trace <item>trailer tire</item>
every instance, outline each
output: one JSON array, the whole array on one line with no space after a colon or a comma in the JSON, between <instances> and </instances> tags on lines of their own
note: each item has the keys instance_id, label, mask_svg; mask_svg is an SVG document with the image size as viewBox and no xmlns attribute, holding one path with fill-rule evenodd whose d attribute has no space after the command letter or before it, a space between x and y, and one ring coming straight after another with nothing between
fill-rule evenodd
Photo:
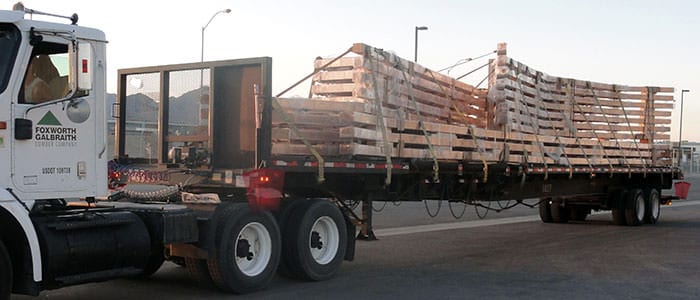
<instances>
[{"instance_id":1,"label":"trailer tire","mask_svg":"<svg viewBox=\"0 0 700 300\"><path fill-rule=\"evenodd\" d=\"M198 284L202 286L209 287L214 285L213 281L209 273L207 261L206 260L188 257L184 257L184 265L187 270L189 277Z\"/></svg>"},{"instance_id":2,"label":"trailer tire","mask_svg":"<svg viewBox=\"0 0 700 300\"><path fill-rule=\"evenodd\" d=\"M2 241L0 239L0 300L9 300L11 295L13 283L13 271L11 262L9 254Z\"/></svg>"},{"instance_id":3,"label":"trailer tire","mask_svg":"<svg viewBox=\"0 0 700 300\"><path fill-rule=\"evenodd\" d=\"M294 198L287 202L282 204L280 211L276 214L278 223L280 227L281 233L286 233L287 229L290 225L290 219L292 215L299 207L303 207L308 201L304 198ZM286 255L286 250L284 244L285 238L284 234L282 238L283 243L282 250L282 255L278 269L278 274L285 277L293 278L294 276L289 265L288 259L285 259Z\"/></svg>"},{"instance_id":4,"label":"trailer tire","mask_svg":"<svg viewBox=\"0 0 700 300\"><path fill-rule=\"evenodd\" d=\"M538 206L539 214L540 218L543 223L552 223L553 221L550 206L551 199L549 198L540 199L540 202Z\"/></svg>"},{"instance_id":5,"label":"trailer tire","mask_svg":"<svg viewBox=\"0 0 700 300\"><path fill-rule=\"evenodd\" d=\"M658 189L652 188L645 191L646 206L644 222L648 224L654 224L658 221L660 214L660 195Z\"/></svg>"},{"instance_id":6,"label":"trailer tire","mask_svg":"<svg viewBox=\"0 0 700 300\"><path fill-rule=\"evenodd\" d=\"M626 224L630 226L637 226L643 223L646 214L645 210L646 202L643 191L639 189L632 189L627 195L625 203L625 216Z\"/></svg>"},{"instance_id":7,"label":"trailer tire","mask_svg":"<svg viewBox=\"0 0 700 300\"><path fill-rule=\"evenodd\" d=\"M348 240L347 230L345 220L340 210L333 203L323 200L311 200L294 211L285 230L283 245L285 262L293 278L312 281L321 281L333 277L339 269L345 256Z\"/></svg>"},{"instance_id":8,"label":"trailer tire","mask_svg":"<svg viewBox=\"0 0 700 300\"><path fill-rule=\"evenodd\" d=\"M215 285L224 291L242 294L264 289L273 279L279 263L281 251L281 242L280 231L274 217L268 212L255 212L247 205L235 205L226 211L221 223L222 229L216 238L216 254L208 260L208 267L210 275Z\"/></svg>"},{"instance_id":9,"label":"trailer tire","mask_svg":"<svg viewBox=\"0 0 700 300\"><path fill-rule=\"evenodd\" d=\"M550 205L549 205L553 222L558 223L567 223L569 220L570 213L568 207L564 207L560 198L559 198L552 200Z\"/></svg>"}]
</instances>

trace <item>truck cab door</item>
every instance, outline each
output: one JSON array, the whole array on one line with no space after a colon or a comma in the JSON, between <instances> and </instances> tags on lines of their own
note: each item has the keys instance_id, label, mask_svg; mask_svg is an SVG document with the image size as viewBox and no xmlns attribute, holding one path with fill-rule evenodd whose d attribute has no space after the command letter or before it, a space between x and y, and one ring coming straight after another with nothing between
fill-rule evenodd
<instances>
[{"instance_id":1,"label":"truck cab door","mask_svg":"<svg viewBox=\"0 0 700 300\"><path fill-rule=\"evenodd\" d=\"M88 57L83 59L78 53L79 43L58 38L44 37L42 41L33 44L21 87L13 106L13 113L15 129L12 150L12 179L15 187L20 193L30 194L33 199L87 196L86 192L94 189L96 182L96 150L97 138L105 136L96 133L97 128L104 129L104 125L99 124L103 119L96 108L95 93L90 90L78 90L79 72L93 69L92 51L86 50Z\"/></svg>"}]
</instances>

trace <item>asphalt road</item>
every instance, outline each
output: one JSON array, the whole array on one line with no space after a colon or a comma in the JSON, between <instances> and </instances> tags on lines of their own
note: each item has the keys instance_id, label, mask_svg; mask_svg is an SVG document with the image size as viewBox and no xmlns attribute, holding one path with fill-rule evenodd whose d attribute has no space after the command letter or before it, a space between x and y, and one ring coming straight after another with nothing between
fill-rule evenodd
<instances>
[{"instance_id":1,"label":"asphalt road","mask_svg":"<svg viewBox=\"0 0 700 300\"><path fill-rule=\"evenodd\" d=\"M404 203L397 207L390 203L375 218L379 242L358 242L356 261L345 263L336 278L323 282L300 282L278 277L268 290L248 295L227 295L191 282L184 269L168 263L149 280L119 280L73 287L41 293L40 299L196 299L322 299L495 299L700 299L700 191L700 176L692 176L687 180L695 185L688 199L662 209L659 224L634 227L613 226L609 213L592 215L585 223L545 224L538 221L536 209L520 208L500 213L490 213L485 220L478 220L470 207L462 220L454 220L445 204L436 218L427 217L422 203ZM455 214L461 213L461 207L454 206ZM433 214L437 203L430 203ZM12 299L33 299L17 296Z\"/></svg>"}]
</instances>

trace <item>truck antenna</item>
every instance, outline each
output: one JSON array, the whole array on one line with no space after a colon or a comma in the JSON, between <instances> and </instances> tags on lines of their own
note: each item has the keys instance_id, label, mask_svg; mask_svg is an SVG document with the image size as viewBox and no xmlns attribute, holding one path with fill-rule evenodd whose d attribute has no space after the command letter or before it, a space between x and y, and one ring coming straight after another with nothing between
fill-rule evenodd
<instances>
[{"instance_id":1,"label":"truck antenna","mask_svg":"<svg viewBox=\"0 0 700 300\"><path fill-rule=\"evenodd\" d=\"M68 19L70 20L72 25L76 25L78 21L78 15L75 13L70 16L70 17L43 12L31 9L25 8L24 4L21 2L19 2L14 5L13 6L13 10L16 11L21 11L27 14L33 15L33 14L49 16Z\"/></svg>"}]
</instances>

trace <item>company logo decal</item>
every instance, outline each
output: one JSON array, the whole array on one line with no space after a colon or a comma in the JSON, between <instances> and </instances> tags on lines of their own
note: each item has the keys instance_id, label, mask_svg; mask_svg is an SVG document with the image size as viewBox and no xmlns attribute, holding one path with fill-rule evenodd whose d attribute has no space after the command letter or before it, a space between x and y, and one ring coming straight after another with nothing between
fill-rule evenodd
<instances>
[{"instance_id":1,"label":"company logo decal","mask_svg":"<svg viewBox=\"0 0 700 300\"><path fill-rule=\"evenodd\" d=\"M38 125L58 126L62 126L62 125L51 111L48 111L37 124Z\"/></svg>"},{"instance_id":2,"label":"company logo decal","mask_svg":"<svg viewBox=\"0 0 700 300\"><path fill-rule=\"evenodd\" d=\"M62 124L51 111L48 111L37 124L34 137L36 147L73 147L77 146L78 135L77 134L77 129L72 127L64 127Z\"/></svg>"}]
</instances>

